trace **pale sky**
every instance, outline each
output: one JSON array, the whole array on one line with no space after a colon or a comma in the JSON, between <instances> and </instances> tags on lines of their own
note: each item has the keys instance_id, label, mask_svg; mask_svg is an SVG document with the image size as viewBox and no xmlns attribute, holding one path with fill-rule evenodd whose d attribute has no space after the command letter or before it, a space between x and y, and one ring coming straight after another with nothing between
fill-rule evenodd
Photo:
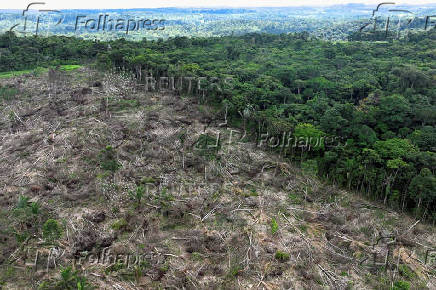
<instances>
[{"instance_id":1,"label":"pale sky","mask_svg":"<svg viewBox=\"0 0 436 290\"><path fill-rule=\"evenodd\" d=\"M25 9L29 3L36 2L45 2L45 5L35 5L33 9L89 9L134 8L180 7L274 7L297 6L321 6L351 3L365 3L369 5L376 5L382 2L386 2L386 0L305 0L216 0L129 0L1 0L0 9ZM394 2L397 4L403 4L405 3L417 5L427 4L431 3L436 4L436 0L404 0L400 1L390 0L387 2Z\"/></svg>"}]
</instances>

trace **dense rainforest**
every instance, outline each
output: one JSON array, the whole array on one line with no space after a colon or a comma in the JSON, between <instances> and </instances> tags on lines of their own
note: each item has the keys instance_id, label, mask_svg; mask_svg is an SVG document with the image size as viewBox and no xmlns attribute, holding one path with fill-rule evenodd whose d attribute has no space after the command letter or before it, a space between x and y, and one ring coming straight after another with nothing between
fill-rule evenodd
<instances>
[{"instance_id":1,"label":"dense rainforest","mask_svg":"<svg viewBox=\"0 0 436 290\"><path fill-rule=\"evenodd\" d=\"M334 41L345 40L353 32L378 30L384 38L386 28L398 38L404 37L408 31L426 30L433 25L433 18L436 13L436 5L430 3L423 5L387 2L377 8L377 14L373 12L377 4L352 3L341 5L314 7L268 7L246 8L172 8L136 9L60 10L61 14L48 12L44 2L35 2L30 9L24 12L20 10L1 10L0 21L0 33L12 30L20 35L36 34L41 35L63 35L80 37L87 39L112 40L124 37L128 40L141 40L144 36L149 40L166 39L170 37L216 37L230 35L243 35L249 33L267 33L271 34L308 32L317 37ZM105 14L107 19L136 20L128 25L121 24L118 29L104 28L103 21L96 27L92 27L93 20L102 19ZM158 28L145 25L139 20L162 20ZM90 23L86 25L88 19ZM132 29L134 25L137 29Z\"/></svg>"},{"instance_id":2,"label":"dense rainforest","mask_svg":"<svg viewBox=\"0 0 436 290\"><path fill-rule=\"evenodd\" d=\"M145 40L135 42L122 39L107 42L86 40L63 36L39 37L17 37L13 32L0 35L0 72L24 70L67 64L91 64L102 70L115 69L123 73L130 73L143 83L151 78L174 77L205 78L200 89L196 82L189 92L199 97L199 101L214 107L221 118L227 120L232 127L238 127L246 131L246 138L266 144L265 149L276 153L327 181L361 193L369 198L376 199L398 210L406 210L432 221L436 221L436 126L436 28L398 41L356 41L354 36L347 42L331 42L314 38L305 33L272 35L266 34L251 34L210 38L195 38L179 37L149 41ZM289 146L271 144L278 140L288 140L288 135L309 140L309 144ZM231 81L216 86L216 80L231 79ZM182 95L189 94L186 87L176 91ZM325 142L330 139L338 142Z\"/></svg>"}]
</instances>

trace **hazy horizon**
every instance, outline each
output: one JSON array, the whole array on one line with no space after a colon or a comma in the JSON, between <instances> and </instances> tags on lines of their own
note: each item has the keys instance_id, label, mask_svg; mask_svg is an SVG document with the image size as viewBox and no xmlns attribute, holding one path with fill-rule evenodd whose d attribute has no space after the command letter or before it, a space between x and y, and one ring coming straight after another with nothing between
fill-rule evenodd
<instances>
[{"instance_id":1,"label":"hazy horizon","mask_svg":"<svg viewBox=\"0 0 436 290\"><path fill-rule=\"evenodd\" d=\"M158 1L154 4L146 3L136 0L129 0L121 2L112 0L106 1L92 1L78 0L73 2L61 0L54 3L51 1L41 1L42 4L33 4L32 9L60 9L64 10L69 9L118 9L177 8L264 8L271 7L273 8L306 6L321 7L339 5L355 4L370 5L376 5L384 1L379 0L363 1L359 0L353 1L331 0L323 1L317 0L303 1L257 0L250 1L248 0L235 1L227 0L213 0L206 3L202 1L194 0L181 1L173 0L166 0ZM21 10L26 8L32 1L17 0L12 3L4 3L0 5L0 10ZM411 5L415 6L424 5L436 5L436 1L420 0L415 1L391 1L398 5Z\"/></svg>"}]
</instances>

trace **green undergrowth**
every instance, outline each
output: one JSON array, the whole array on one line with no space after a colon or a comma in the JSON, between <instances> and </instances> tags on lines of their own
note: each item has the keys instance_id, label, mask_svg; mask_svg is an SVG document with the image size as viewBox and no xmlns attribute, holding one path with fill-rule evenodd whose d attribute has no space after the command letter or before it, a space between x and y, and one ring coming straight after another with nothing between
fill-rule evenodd
<instances>
[{"instance_id":1,"label":"green undergrowth","mask_svg":"<svg viewBox=\"0 0 436 290\"><path fill-rule=\"evenodd\" d=\"M26 74L30 74L37 75L48 71L48 68L40 67L38 67L34 69L24 70L14 71L0 72L0 78L9 78L19 76ZM81 67L81 65L61 65L59 70L66 71L72 71L77 69Z\"/></svg>"}]
</instances>

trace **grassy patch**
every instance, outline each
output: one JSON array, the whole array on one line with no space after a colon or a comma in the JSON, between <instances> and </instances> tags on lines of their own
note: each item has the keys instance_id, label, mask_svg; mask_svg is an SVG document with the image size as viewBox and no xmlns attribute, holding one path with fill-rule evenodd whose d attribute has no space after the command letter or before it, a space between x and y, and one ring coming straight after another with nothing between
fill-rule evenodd
<instances>
[{"instance_id":1,"label":"grassy patch","mask_svg":"<svg viewBox=\"0 0 436 290\"><path fill-rule=\"evenodd\" d=\"M197 261L201 261L203 260L203 256L202 254L197 252L193 252L191 256L192 260Z\"/></svg>"},{"instance_id":2,"label":"grassy patch","mask_svg":"<svg viewBox=\"0 0 436 290\"><path fill-rule=\"evenodd\" d=\"M399 269L398 269L401 276L405 277L408 280L413 280L419 277L417 275L410 267L406 266L408 265L403 264L401 265L399 265Z\"/></svg>"},{"instance_id":3,"label":"grassy patch","mask_svg":"<svg viewBox=\"0 0 436 290\"><path fill-rule=\"evenodd\" d=\"M239 265L233 265L229 270L228 274L227 275L228 278L232 279L236 277L241 274L243 270L241 266Z\"/></svg>"},{"instance_id":4,"label":"grassy patch","mask_svg":"<svg viewBox=\"0 0 436 290\"><path fill-rule=\"evenodd\" d=\"M0 100L4 100L8 101L13 99L17 94L18 96L18 90L14 88L12 88L0 87Z\"/></svg>"},{"instance_id":5,"label":"grassy patch","mask_svg":"<svg viewBox=\"0 0 436 290\"><path fill-rule=\"evenodd\" d=\"M62 234L62 230L59 224L56 220L50 219L48 219L44 224L42 230L44 239L45 239L50 242L52 242L60 238Z\"/></svg>"},{"instance_id":6,"label":"grassy patch","mask_svg":"<svg viewBox=\"0 0 436 290\"><path fill-rule=\"evenodd\" d=\"M276 259L282 262L288 261L290 259L290 255L287 253L279 251L278 250L275 254L275 259Z\"/></svg>"},{"instance_id":7,"label":"grassy patch","mask_svg":"<svg viewBox=\"0 0 436 290\"><path fill-rule=\"evenodd\" d=\"M89 283L85 277L80 275L78 271L73 270L72 267L67 267L60 270L60 279L43 281L39 286L38 289L76 289L81 290L90 289L94 289L93 285Z\"/></svg>"},{"instance_id":8,"label":"grassy patch","mask_svg":"<svg viewBox=\"0 0 436 290\"><path fill-rule=\"evenodd\" d=\"M6 282L14 278L15 278L16 270L15 268L9 265L5 265L4 267L0 267L0 287L1 289L2 285L6 284Z\"/></svg>"},{"instance_id":9,"label":"grassy patch","mask_svg":"<svg viewBox=\"0 0 436 290\"><path fill-rule=\"evenodd\" d=\"M25 74L31 73L35 70L23 70L19 71L14 71L4 72L0 72L0 78L8 78L18 76Z\"/></svg>"},{"instance_id":10,"label":"grassy patch","mask_svg":"<svg viewBox=\"0 0 436 290\"><path fill-rule=\"evenodd\" d=\"M405 281L403 281L399 280L401 281L396 281L393 286L392 290L409 290L410 288L410 283Z\"/></svg>"},{"instance_id":11,"label":"grassy patch","mask_svg":"<svg viewBox=\"0 0 436 290\"><path fill-rule=\"evenodd\" d=\"M130 109L136 108L140 106L140 102L138 100L134 99L123 99L113 98L109 98L109 104L110 108L112 108L117 111L129 110Z\"/></svg>"},{"instance_id":12,"label":"grassy patch","mask_svg":"<svg viewBox=\"0 0 436 290\"><path fill-rule=\"evenodd\" d=\"M257 191L255 189L251 189L249 192L245 192L244 190L243 196L246 197L257 197L259 195Z\"/></svg>"},{"instance_id":13,"label":"grassy patch","mask_svg":"<svg viewBox=\"0 0 436 290\"><path fill-rule=\"evenodd\" d=\"M1 72L0 73L0 78L9 78L18 76L26 74L31 74L38 75L41 73L48 71L48 68L38 67L34 69L32 69L15 71ZM81 67L80 65L61 65L59 70L66 71L72 71L77 69Z\"/></svg>"},{"instance_id":14,"label":"grassy patch","mask_svg":"<svg viewBox=\"0 0 436 290\"><path fill-rule=\"evenodd\" d=\"M307 229L308 229L307 225L301 224L299 225L298 226L298 227L302 232L307 233Z\"/></svg>"},{"instance_id":15,"label":"grassy patch","mask_svg":"<svg viewBox=\"0 0 436 290\"><path fill-rule=\"evenodd\" d=\"M196 143L194 148L198 153L200 155L204 157L208 160L218 159L217 158L217 154L221 147L220 140L206 134L201 134Z\"/></svg>"},{"instance_id":16,"label":"grassy patch","mask_svg":"<svg viewBox=\"0 0 436 290\"><path fill-rule=\"evenodd\" d=\"M277 223L276 219L273 218L271 221L271 225L270 223L271 228L271 232L273 235L277 233L279 229L278 223Z\"/></svg>"},{"instance_id":17,"label":"grassy patch","mask_svg":"<svg viewBox=\"0 0 436 290\"><path fill-rule=\"evenodd\" d=\"M152 184L156 183L156 180L152 177L143 177L140 182L140 183L145 185L148 184Z\"/></svg>"},{"instance_id":18,"label":"grassy patch","mask_svg":"<svg viewBox=\"0 0 436 290\"><path fill-rule=\"evenodd\" d=\"M105 273L108 274L110 274L112 272L116 272L122 269L126 268L126 265L122 263L118 262L116 263L111 265L105 269Z\"/></svg>"},{"instance_id":19,"label":"grassy patch","mask_svg":"<svg viewBox=\"0 0 436 290\"><path fill-rule=\"evenodd\" d=\"M295 204L301 204L302 202L302 200L300 196L294 193L290 193L289 192L288 197L294 205Z\"/></svg>"},{"instance_id":20,"label":"grassy patch","mask_svg":"<svg viewBox=\"0 0 436 290\"><path fill-rule=\"evenodd\" d=\"M127 226L127 221L123 218L121 219L120 219L115 222L111 225L111 228L117 231L122 230L124 230Z\"/></svg>"},{"instance_id":21,"label":"grassy patch","mask_svg":"<svg viewBox=\"0 0 436 290\"><path fill-rule=\"evenodd\" d=\"M142 186L138 186L135 191L129 191L129 193L130 197L134 200L136 204L135 206L138 208L140 207L141 203L141 201L145 193L145 188Z\"/></svg>"},{"instance_id":22,"label":"grassy patch","mask_svg":"<svg viewBox=\"0 0 436 290\"><path fill-rule=\"evenodd\" d=\"M121 165L117 160L117 155L113 147L108 145L102 150L101 151L99 155L100 166L102 170L113 172L117 171L121 166Z\"/></svg>"},{"instance_id":23,"label":"grassy patch","mask_svg":"<svg viewBox=\"0 0 436 290\"><path fill-rule=\"evenodd\" d=\"M66 71L70 71L78 69L82 67L81 65L61 65L60 68L61 70Z\"/></svg>"},{"instance_id":24,"label":"grassy patch","mask_svg":"<svg viewBox=\"0 0 436 290\"><path fill-rule=\"evenodd\" d=\"M379 219L383 219L385 218L385 214L384 210L378 209L375 211L375 216Z\"/></svg>"},{"instance_id":25,"label":"grassy patch","mask_svg":"<svg viewBox=\"0 0 436 290\"><path fill-rule=\"evenodd\" d=\"M371 227L369 226L366 226L362 227L358 230L366 236L369 236L367 237L371 236L371 235L373 231Z\"/></svg>"}]
</instances>

